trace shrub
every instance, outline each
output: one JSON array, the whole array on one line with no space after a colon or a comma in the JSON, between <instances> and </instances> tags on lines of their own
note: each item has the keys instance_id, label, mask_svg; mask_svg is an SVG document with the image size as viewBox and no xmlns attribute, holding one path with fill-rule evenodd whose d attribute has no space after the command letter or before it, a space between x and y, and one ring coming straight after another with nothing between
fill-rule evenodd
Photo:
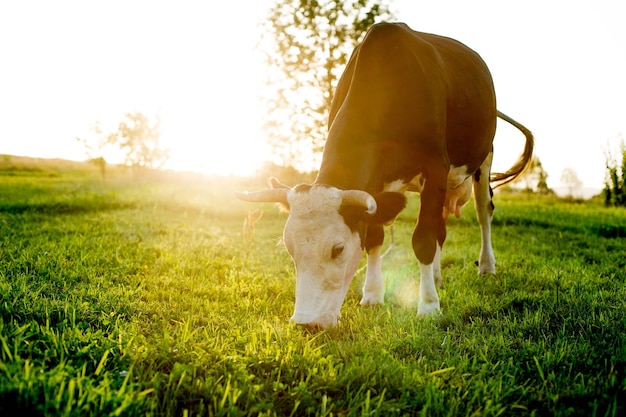
<instances>
[{"instance_id":1,"label":"shrub","mask_svg":"<svg viewBox=\"0 0 626 417\"><path fill-rule=\"evenodd\" d=\"M617 206L626 207L626 146L623 140L621 140L620 149L618 153L618 157L621 161L617 160L608 150L606 157L606 175L604 193L606 206Z\"/></svg>"}]
</instances>

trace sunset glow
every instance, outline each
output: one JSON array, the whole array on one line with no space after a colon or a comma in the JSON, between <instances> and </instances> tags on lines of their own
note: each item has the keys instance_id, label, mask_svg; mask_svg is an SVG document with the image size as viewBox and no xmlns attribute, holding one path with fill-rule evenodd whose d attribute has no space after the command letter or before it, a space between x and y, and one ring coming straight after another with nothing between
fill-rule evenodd
<instances>
[{"instance_id":1,"label":"sunset glow","mask_svg":"<svg viewBox=\"0 0 626 417\"><path fill-rule=\"evenodd\" d=\"M262 53L258 48L260 22L267 16L270 0L241 4L222 1L218 9L203 2L108 2L95 4L76 1L46 2L3 2L0 6L0 75L0 154L85 160L84 150L74 138L92 135L90 126L99 120L105 126L115 126L125 112L136 111L162 118L162 144L172 151L168 168L224 174L251 174L270 157L261 127L264 110L259 99L266 76ZM405 0L390 1L397 17L417 30L451 36L478 51L490 67L496 86L499 109L529 127L536 136L536 152L550 176L550 186L558 186L563 169L574 168L587 187L602 187L605 147L626 133L626 32L620 22L618 1L596 3L531 1L518 8L493 1L474 2L446 1L428 4ZM494 169L503 170L520 154L524 138L501 127L497 134Z\"/></svg>"}]
</instances>

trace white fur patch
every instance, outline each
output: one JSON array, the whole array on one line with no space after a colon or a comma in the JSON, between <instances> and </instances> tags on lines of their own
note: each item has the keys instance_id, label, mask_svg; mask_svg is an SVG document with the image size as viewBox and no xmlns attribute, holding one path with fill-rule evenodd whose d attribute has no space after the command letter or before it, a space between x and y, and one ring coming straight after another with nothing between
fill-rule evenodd
<instances>
[{"instance_id":1,"label":"white fur patch","mask_svg":"<svg viewBox=\"0 0 626 417\"><path fill-rule=\"evenodd\" d=\"M360 305L369 305L384 304L385 287L382 274L381 253L381 247L378 246L368 251L367 262L366 276L363 291L363 296Z\"/></svg>"},{"instance_id":2,"label":"white fur patch","mask_svg":"<svg viewBox=\"0 0 626 417\"><path fill-rule=\"evenodd\" d=\"M460 217L462 207L468 202L471 197L472 191L472 175L467 172L467 166L451 166L447 179L447 191L443 211L443 215L446 220L452 212L456 217ZM384 184L384 191L405 193L407 191L413 191L421 193L425 184L425 178L420 173L408 182L400 179Z\"/></svg>"},{"instance_id":3,"label":"white fur patch","mask_svg":"<svg viewBox=\"0 0 626 417\"><path fill-rule=\"evenodd\" d=\"M434 270L434 264L423 264L419 261L420 273L420 281L418 305L418 315L422 316L434 314L440 312L440 304L439 299L435 285Z\"/></svg>"},{"instance_id":4,"label":"white fur patch","mask_svg":"<svg viewBox=\"0 0 626 417\"><path fill-rule=\"evenodd\" d=\"M384 183L384 191L389 192L398 192L403 193L407 191L412 191L420 193L422 192L425 182L425 180L421 173L420 173L407 182L399 179L391 182L392 183Z\"/></svg>"},{"instance_id":5,"label":"white fur patch","mask_svg":"<svg viewBox=\"0 0 626 417\"><path fill-rule=\"evenodd\" d=\"M314 186L306 191L298 192L291 190L288 194L288 200L290 208L290 215L295 217L310 216L314 214L336 212L338 211L342 203L341 191L335 187Z\"/></svg>"},{"instance_id":6,"label":"white fur patch","mask_svg":"<svg viewBox=\"0 0 626 417\"><path fill-rule=\"evenodd\" d=\"M443 211L443 215L446 220L452 212L458 218L460 217L462 208L470 199L472 192L472 185L471 174L467 174L467 166L456 167L452 166L449 172L447 182L447 191Z\"/></svg>"},{"instance_id":7,"label":"white fur patch","mask_svg":"<svg viewBox=\"0 0 626 417\"><path fill-rule=\"evenodd\" d=\"M469 179L471 179L471 174L467 172L467 166L456 167L452 165L449 171L447 181L447 189L454 189L459 187Z\"/></svg>"},{"instance_id":8,"label":"white fur patch","mask_svg":"<svg viewBox=\"0 0 626 417\"><path fill-rule=\"evenodd\" d=\"M384 191L391 192L400 192L402 193L407 191L422 192L425 183L425 179L421 173L414 177L408 182L400 179L384 184ZM467 171L467 166L463 166L457 167L453 165L449 171L447 179L447 190L455 189L469 182L471 185L471 175Z\"/></svg>"}]
</instances>

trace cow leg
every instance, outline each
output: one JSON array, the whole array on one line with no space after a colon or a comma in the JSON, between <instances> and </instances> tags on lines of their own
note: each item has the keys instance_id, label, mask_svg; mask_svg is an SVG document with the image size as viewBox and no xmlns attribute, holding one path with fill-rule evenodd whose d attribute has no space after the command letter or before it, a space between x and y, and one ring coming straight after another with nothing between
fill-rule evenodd
<instances>
[{"instance_id":1,"label":"cow leg","mask_svg":"<svg viewBox=\"0 0 626 417\"><path fill-rule=\"evenodd\" d=\"M492 200L492 190L490 186L489 179L493 153L489 153L479 170L475 173L474 178L475 210L481 233L481 248L479 262L479 275L495 274L495 258L491 241L491 223L493 215L494 207Z\"/></svg>"},{"instance_id":2,"label":"cow leg","mask_svg":"<svg viewBox=\"0 0 626 417\"><path fill-rule=\"evenodd\" d=\"M447 170L442 170L436 175L431 175L426 179L424 188L421 194L421 203L417 226L414 231L412 240L414 252L419 262L420 274L420 286L418 304L418 315L427 315L440 311L440 305L435 283L435 275L440 275L438 248L442 247L445 240L445 221L443 217L443 206L445 202Z\"/></svg>"},{"instance_id":3,"label":"cow leg","mask_svg":"<svg viewBox=\"0 0 626 417\"><path fill-rule=\"evenodd\" d=\"M384 299L385 287L382 275L382 266L381 259L382 245L384 238L384 231L382 225L369 225L368 227L365 245L367 253L367 261L366 274L363 292L363 296L360 302L361 305L367 305L384 304Z\"/></svg>"},{"instance_id":4,"label":"cow leg","mask_svg":"<svg viewBox=\"0 0 626 417\"><path fill-rule=\"evenodd\" d=\"M441 246L438 242L434 259L433 271L434 277L435 286L440 289L443 285L443 283L441 271Z\"/></svg>"}]
</instances>

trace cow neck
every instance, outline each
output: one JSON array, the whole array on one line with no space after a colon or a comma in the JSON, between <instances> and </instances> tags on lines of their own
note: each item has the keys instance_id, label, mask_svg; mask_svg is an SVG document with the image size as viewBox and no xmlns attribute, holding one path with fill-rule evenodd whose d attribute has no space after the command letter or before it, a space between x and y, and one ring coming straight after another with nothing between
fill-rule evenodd
<instances>
[{"instance_id":1,"label":"cow neck","mask_svg":"<svg viewBox=\"0 0 626 417\"><path fill-rule=\"evenodd\" d=\"M377 185L373 180L372 175L375 171L375 167L371 166L371 161L360 152L353 151L352 153L333 155L334 156L325 155L317 177L314 184L330 186L344 190L363 190L371 193L379 191Z\"/></svg>"},{"instance_id":2,"label":"cow neck","mask_svg":"<svg viewBox=\"0 0 626 417\"><path fill-rule=\"evenodd\" d=\"M350 123L350 117L341 111L330 130L325 146L321 165L315 183L323 184L345 190L361 190L373 193L381 191L377 188L382 188L382 182L377 185L377 160L381 157L377 153L370 133L362 131L356 123Z\"/></svg>"}]
</instances>

